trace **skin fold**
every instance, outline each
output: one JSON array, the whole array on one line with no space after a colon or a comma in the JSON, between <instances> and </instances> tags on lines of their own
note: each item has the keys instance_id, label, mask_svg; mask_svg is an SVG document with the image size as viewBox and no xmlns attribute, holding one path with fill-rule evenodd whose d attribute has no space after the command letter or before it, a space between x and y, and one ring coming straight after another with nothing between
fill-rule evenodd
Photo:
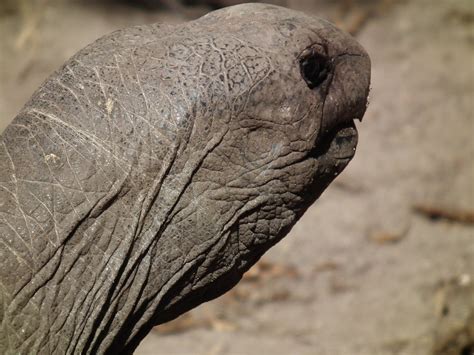
<instances>
[{"instance_id":1,"label":"skin fold","mask_svg":"<svg viewBox=\"0 0 474 355\"><path fill-rule=\"evenodd\" d=\"M370 60L361 46L328 22L284 8L261 4L246 4L215 11L195 21L176 26L156 24L127 28L105 36L77 53L36 91L0 139L0 354L131 353L154 325L169 321L188 310L229 290L266 250L283 238L306 210L348 163L356 151L357 135L353 120L362 118L366 108L370 77Z\"/></svg>"}]
</instances>

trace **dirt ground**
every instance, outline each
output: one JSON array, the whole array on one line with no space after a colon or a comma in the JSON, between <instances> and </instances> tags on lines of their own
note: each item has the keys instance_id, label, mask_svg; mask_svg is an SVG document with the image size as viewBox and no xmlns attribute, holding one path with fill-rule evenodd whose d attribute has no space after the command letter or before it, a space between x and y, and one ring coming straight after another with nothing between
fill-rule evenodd
<instances>
[{"instance_id":1,"label":"dirt ground","mask_svg":"<svg viewBox=\"0 0 474 355\"><path fill-rule=\"evenodd\" d=\"M358 1L287 0L287 6L328 18L355 34L372 57L373 77L370 105L363 122L359 124L360 142L355 159L315 204L282 242L265 255L259 264L248 272L241 283L228 294L152 331L138 348L137 354L222 355L238 354L355 355L474 355L474 71L474 2L467 0ZM159 21L180 22L209 10L204 6L176 13L169 10L152 11L108 2L70 0L53 3L43 0L38 7L27 6L19 13L0 14L0 131L5 127L40 83L77 50L101 35L127 25Z\"/></svg>"}]
</instances>

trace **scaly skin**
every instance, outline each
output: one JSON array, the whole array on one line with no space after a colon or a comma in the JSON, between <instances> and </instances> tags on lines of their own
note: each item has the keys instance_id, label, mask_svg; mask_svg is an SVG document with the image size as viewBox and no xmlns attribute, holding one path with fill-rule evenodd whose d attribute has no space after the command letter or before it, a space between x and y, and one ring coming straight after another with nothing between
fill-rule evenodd
<instances>
[{"instance_id":1,"label":"scaly skin","mask_svg":"<svg viewBox=\"0 0 474 355\"><path fill-rule=\"evenodd\" d=\"M0 353L9 354L131 353L152 326L172 319L203 302L216 297L233 287L245 272L270 247L280 240L353 156L358 137L352 120L364 115L370 78L370 62L364 50L350 37L324 21L291 10L262 4L247 4L216 11L197 20L177 26L149 25L130 28L105 36L76 54L40 87L0 138L0 326Z\"/></svg>"}]
</instances>

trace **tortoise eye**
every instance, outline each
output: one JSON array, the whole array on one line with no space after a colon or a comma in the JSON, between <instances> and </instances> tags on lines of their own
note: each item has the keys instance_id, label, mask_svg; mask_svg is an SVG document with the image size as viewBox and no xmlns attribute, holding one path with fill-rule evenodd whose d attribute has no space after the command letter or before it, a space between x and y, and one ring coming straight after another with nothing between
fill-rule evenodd
<instances>
[{"instance_id":1,"label":"tortoise eye","mask_svg":"<svg viewBox=\"0 0 474 355\"><path fill-rule=\"evenodd\" d=\"M312 49L308 49L301 55L300 60L300 66L301 74L310 89L314 89L323 83L327 78L331 68L331 64L328 58Z\"/></svg>"}]
</instances>

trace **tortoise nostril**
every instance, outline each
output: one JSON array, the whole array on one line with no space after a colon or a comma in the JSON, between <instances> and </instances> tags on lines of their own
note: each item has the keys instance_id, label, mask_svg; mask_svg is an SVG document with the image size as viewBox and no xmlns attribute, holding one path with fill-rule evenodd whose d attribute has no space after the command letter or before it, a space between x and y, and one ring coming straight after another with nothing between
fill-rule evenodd
<instances>
[{"instance_id":1,"label":"tortoise nostril","mask_svg":"<svg viewBox=\"0 0 474 355\"><path fill-rule=\"evenodd\" d=\"M323 83L327 78L331 68L331 64L329 59L325 56L316 52L312 49L306 51L301 55L300 60L300 66L301 74L306 83L310 89L314 89Z\"/></svg>"}]
</instances>

